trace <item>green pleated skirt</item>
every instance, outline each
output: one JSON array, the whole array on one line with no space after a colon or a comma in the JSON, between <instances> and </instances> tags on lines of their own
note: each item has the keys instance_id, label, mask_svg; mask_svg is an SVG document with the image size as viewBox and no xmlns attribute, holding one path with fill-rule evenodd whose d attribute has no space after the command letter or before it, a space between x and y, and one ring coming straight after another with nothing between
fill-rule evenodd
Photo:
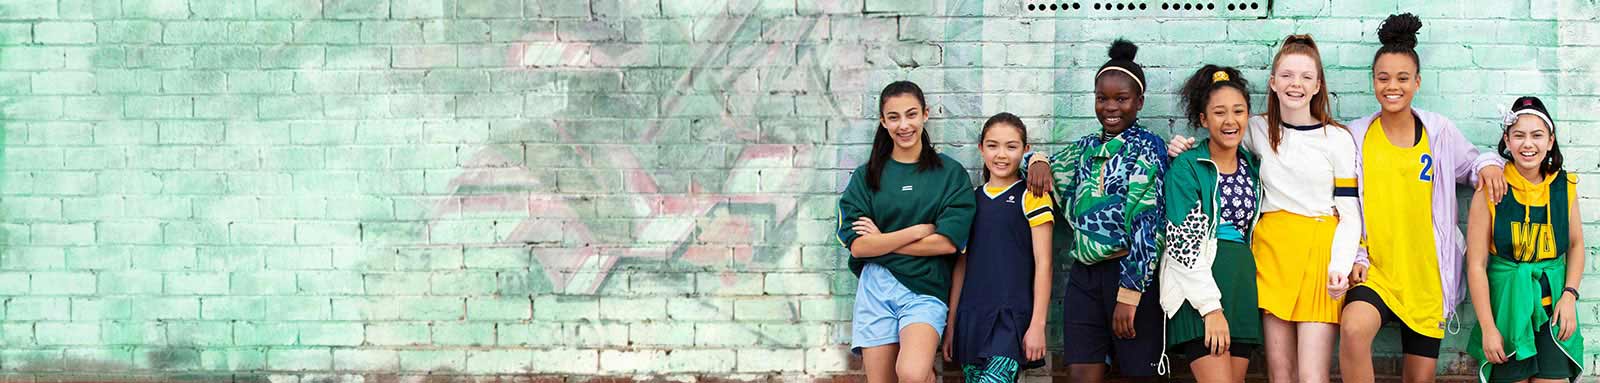
<instances>
[{"instance_id":1,"label":"green pleated skirt","mask_svg":"<svg viewBox=\"0 0 1600 383\"><path fill-rule=\"evenodd\" d=\"M1218 240L1216 258L1212 266L1212 275L1221 294L1221 305L1228 324L1231 343L1261 345L1263 341L1261 318L1257 296L1255 260L1248 245L1238 242ZM1167 346L1173 346L1197 339L1204 340L1205 325L1200 313L1186 301L1167 323Z\"/></svg>"}]
</instances>

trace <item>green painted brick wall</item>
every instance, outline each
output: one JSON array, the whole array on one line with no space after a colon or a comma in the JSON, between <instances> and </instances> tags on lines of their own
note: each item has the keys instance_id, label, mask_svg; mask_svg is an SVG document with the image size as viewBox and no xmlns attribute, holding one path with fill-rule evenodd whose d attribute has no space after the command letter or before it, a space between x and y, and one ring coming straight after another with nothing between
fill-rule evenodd
<instances>
[{"instance_id":1,"label":"green painted brick wall","mask_svg":"<svg viewBox=\"0 0 1600 383\"><path fill-rule=\"evenodd\" d=\"M1277 40L1288 33L1314 33L1322 45L1337 115L1346 120L1375 109L1367 74L1380 18L1398 10L1422 14L1423 87L1417 105L1451 116L1474 143L1488 147L1497 139L1496 115L1517 94L1544 96L1560 123L1569 169L1593 178L1600 169L1600 4L1587 0L1301 0L1273 2L1251 17L1194 17L1203 13L1167 12L1157 18L1028 11L1016 0L0 0L0 380L56 379L87 374L260 381L357 381L384 376L462 375L703 376L750 380L774 375L823 377L860 372L846 351L854 281L832 236L837 191L868 151L878 88L895 79L912 79L929 91L934 141L969 166L979 165L973 143L981 120L1002 110L1021 114L1047 149L1092 130L1090 81L1110 39L1124 35L1140 43L1152 90L1143 122L1165 136L1179 131L1173 89L1200 61L1241 66L1253 80L1262 79ZM1589 244L1600 242L1600 187L1580 183ZM1440 373L1460 374L1471 368L1463 334L1447 338ZM1587 323L1591 365L1600 361L1600 328ZM1580 302L1580 316L1600 319L1600 299ZM1386 358L1399 348L1392 340L1377 345ZM1600 282L1591 282L1584 295L1600 297Z\"/></svg>"}]
</instances>

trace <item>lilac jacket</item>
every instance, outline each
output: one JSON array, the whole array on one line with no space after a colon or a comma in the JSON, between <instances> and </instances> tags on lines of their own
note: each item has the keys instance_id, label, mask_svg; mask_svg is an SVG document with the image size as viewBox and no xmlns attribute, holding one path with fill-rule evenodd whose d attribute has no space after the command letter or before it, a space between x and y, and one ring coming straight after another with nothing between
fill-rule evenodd
<instances>
[{"instance_id":1,"label":"lilac jacket","mask_svg":"<svg viewBox=\"0 0 1600 383\"><path fill-rule=\"evenodd\" d=\"M1464 297L1464 237L1458 226L1456 184L1449 182L1433 182L1432 211L1433 230L1443 292L1444 319L1450 321ZM1476 185L1480 169L1492 166L1504 166L1504 160L1493 151L1481 152L1465 138L1450 120L1442 115L1413 108L1428 137L1431 154L1435 160L1434 180L1454 180L1458 183ZM1356 144L1356 166L1358 175L1363 174L1362 153L1366 133L1378 113L1352 121L1348 125ZM1362 246L1357 250L1356 264L1370 265L1366 247ZM1364 197L1364 180L1358 177L1358 184Z\"/></svg>"}]
</instances>

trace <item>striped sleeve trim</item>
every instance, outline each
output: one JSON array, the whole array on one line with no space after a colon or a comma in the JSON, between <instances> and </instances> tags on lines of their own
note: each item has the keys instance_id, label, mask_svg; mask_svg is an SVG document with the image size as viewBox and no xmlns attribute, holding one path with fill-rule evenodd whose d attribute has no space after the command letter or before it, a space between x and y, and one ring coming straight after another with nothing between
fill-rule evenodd
<instances>
[{"instance_id":1,"label":"striped sleeve trim","mask_svg":"<svg viewBox=\"0 0 1600 383\"><path fill-rule=\"evenodd\" d=\"M1027 218L1030 227L1037 226L1054 221L1053 199L1048 192L1042 197L1036 197L1031 193L1024 193L1023 204L1025 217Z\"/></svg>"},{"instance_id":2,"label":"striped sleeve trim","mask_svg":"<svg viewBox=\"0 0 1600 383\"><path fill-rule=\"evenodd\" d=\"M1356 178L1336 178L1334 184L1334 197L1359 197L1359 192Z\"/></svg>"}]
</instances>

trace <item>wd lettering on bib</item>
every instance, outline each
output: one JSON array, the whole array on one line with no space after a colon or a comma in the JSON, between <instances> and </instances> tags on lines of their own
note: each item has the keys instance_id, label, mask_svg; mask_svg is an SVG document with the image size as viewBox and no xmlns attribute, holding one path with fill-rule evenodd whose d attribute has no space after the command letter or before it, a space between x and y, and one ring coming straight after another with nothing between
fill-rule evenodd
<instances>
[{"instance_id":1,"label":"wd lettering on bib","mask_svg":"<svg viewBox=\"0 0 1600 383\"><path fill-rule=\"evenodd\" d=\"M1512 242L1532 245L1515 247L1514 259L1531 260L1555 258L1554 235L1551 224L1527 222L1510 222L1511 231L1514 238Z\"/></svg>"},{"instance_id":2,"label":"wd lettering on bib","mask_svg":"<svg viewBox=\"0 0 1600 383\"><path fill-rule=\"evenodd\" d=\"M906 186L902 186L900 190L903 191L911 191L913 190L913 186L911 185L904 185Z\"/></svg>"}]
</instances>

